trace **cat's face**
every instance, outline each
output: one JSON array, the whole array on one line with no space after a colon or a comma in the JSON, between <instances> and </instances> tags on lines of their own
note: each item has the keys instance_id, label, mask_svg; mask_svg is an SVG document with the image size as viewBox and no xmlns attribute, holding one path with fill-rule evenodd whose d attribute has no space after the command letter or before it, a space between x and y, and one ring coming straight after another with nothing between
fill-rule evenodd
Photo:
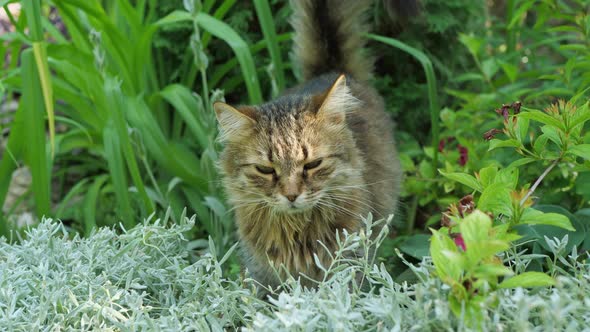
<instances>
[{"instance_id":1,"label":"cat's face","mask_svg":"<svg viewBox=\"0 0 590 332\"><path fill-rule=\"evenodd\" d=\"M280 213L295 213L307 211L315 207L333 208L335 201L355 199L346 196L347 186L352 186L361 175L360 159L355 155L354 140L346 125L345 112L359 105L354 99L343 100L339 93L348 93L345 82L340 82L341 86L333 86L331 90L317 96L292 97L254 108L250 107L237 109L225 104L216 104L216 108L222 128L226 145L221 161L227 189L234 206L249 205L267 206ZM335 87L344 91L334 91Z\"/></svg>"}]
</instances>

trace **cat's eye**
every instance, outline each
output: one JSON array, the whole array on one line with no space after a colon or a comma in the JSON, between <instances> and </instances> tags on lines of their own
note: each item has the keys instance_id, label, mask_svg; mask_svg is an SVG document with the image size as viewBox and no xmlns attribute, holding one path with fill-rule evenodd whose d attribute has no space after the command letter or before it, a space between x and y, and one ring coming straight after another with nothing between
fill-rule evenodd
<instances>
[{"instance_id":1,"label":"cat's eye","mask_svg":"<svg viewBox=\"0 0 590 332\"><path fill-rule=\"evenodd\" d=\"M269 167L260 165L256 165L256 167L257 171L263 174L268 175L276 173L273 167Z\"/></svg>"},{"instance_id":2,"label":"cat's eye","mask_svg":"<svg viewBox=\"0 0 590 332\"><path fill-rule=\"evenodd\" d=\"M322 162L322 159L318 159L316 160L311 162L304 165L304 170L309 170L314 169L318 167L319 167Z\"/></svg>"}]
</instances>

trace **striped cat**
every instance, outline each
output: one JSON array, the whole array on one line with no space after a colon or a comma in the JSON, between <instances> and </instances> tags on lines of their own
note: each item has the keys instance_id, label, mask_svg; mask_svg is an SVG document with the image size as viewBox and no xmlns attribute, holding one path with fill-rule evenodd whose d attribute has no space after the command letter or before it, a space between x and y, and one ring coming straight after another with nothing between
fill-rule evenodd
<instances>
[{"instance_id":1,"label":"striped cat","mask_svg":"<svg viewBox=\"0 0 590 332\"><path fill-rule=\"evenodd\" d=\"M303 72L304 83L288 90L280 98L261 105L236 107L219 102L214 105L220 127L220 139L225 145L220 161L226 191L234 210L244 263L252 277L263 286L278 286L280 277L275 272L282 265L295 277L301 273L316 280L324 277L314 263L313 253L317 253L324 266L329 266L329 255L319 246L319 240L332 251L336 245L336 230L359 231L362 222L360 217L372 213L377 217L385 217L395 212L400 188L401 170L393 138L393 123L384 110L383 100L367 82L371 75L373 61L363 53L365 25L361 17L371 3L365 0L291 0L294 11L292 23L295 30L295 57ZM312 285L306 278L302 278L303 284Z\"/></svg>"}]
</instances>

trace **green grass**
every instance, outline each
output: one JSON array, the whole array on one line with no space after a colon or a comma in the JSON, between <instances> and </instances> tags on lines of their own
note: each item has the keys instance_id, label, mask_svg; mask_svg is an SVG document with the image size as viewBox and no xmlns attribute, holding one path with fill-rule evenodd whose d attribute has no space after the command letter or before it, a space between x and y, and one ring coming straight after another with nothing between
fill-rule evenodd
<instances>
[{"instance_id":1,"label":"green grass","mask_svg":"<svg viewBox=\"0 0 590 332\"><path fill-rule=\"evenodd\" d=\"M24 164L33 172L35 207L38 216L51 215L65 210L65 200L52 207L49 200L49 184L52 165L66 165L73 162L80 165L87 184L78 186L68 197L68 210L79 210L69 215L83 215L84 222L78 226L87 233L98 225L96 212L103 198L114 195L118 203L114 210L116 216L132 224L138 216L147 216L155 211L163 211L172 204L177 210L192 203L203 224L215 225L229 217L206 212L206 197L221 197L214 164L219 146L215 145L216 123L210 104L221 95L208 85L204 67L201 71L203 94L195 95L189 87L157 79L158 66L151 55L152 44L158 30L181 21L193 22L219 37L235 52L238 61L227 68L240 68L252 103L262 102L262 95L250 49L238 34L225 23L205 13L194 16L187 12L175 12L163 18L152 17L145 1L132 5L124 1L113 2L106 6L75 0L67 0L55 4L71 37L69 41L54 28L48 31L58 42L35 49L37 62L28 61L28 51L22 54L22 65L2 79L9 92L22 93L27 104L20 112L27 112L24 116L35 120L25 124L34 142L23 151ZM31 34L27 37L24 25L16 24L18 34L26 37L22 44L42 43L44 14L39 1L33 1L30 8L25 8L31 17ZM53 100L60 100L58 121L67 126L67 132L56 134L54 151L52 99L45 97L52 92ZM0 171L0 178L9 179L15 166L13 158L5 154ZM14 125L9 142L11 154L19 159L19 127ZM229 222L224 222L223 234L212 234L219 244L228 243L221 240L228 231ZM46 149L44 140L46 118L49 123L51 142ZM52 73L51 82L46 78L47 64ZM91 199L84 196L86 185L90 188ZM195 54L187 47L187 57ZM210 227L208 231L214 232L219 227ZM83 154L71 154L81 149ZM7 191L3 181L2 193ZM135 45L131 50L124 45ZM74 199L76 194L84 199Z\"/></svg>"}]
</instances>

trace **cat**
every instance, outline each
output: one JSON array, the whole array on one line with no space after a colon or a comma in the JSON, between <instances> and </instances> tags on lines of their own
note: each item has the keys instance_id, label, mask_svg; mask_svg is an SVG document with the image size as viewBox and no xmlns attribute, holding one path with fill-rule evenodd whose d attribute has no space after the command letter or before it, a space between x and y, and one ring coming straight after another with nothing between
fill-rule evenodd
<instances>
[{"instance_id":1,"label":"cat","mask_svg":"<svg viewBox=\"0 0 590 332\"><path fill-rule=\"evenodd\" d=\"M393 123L384 109L383 99L368 83L374 62L363 52L365 27L362 17L371 2L366 0L291 0L294 12L291 22L294 28L294 54L306 82L288 90L279 98L262 105L234 107L222 102L215 103L214 107L220 129L220 140L225 146L220 156L220 167L228 199L233 208L241 247L243 263L253 278L263 287L277 287L283 274L281 266L296 278L302 274L314 280L323 279L323 273L314 262L314 252L325 267L330 264L330 256L319 243L320 240L332 252L336 247L336 231L357 232L363 226L361 217L371 213L378 219L395 213L401 184L401 169L393 137ZM308 278L300 278L305 286L314 286Z\"/></svg>"}]
</instances>

